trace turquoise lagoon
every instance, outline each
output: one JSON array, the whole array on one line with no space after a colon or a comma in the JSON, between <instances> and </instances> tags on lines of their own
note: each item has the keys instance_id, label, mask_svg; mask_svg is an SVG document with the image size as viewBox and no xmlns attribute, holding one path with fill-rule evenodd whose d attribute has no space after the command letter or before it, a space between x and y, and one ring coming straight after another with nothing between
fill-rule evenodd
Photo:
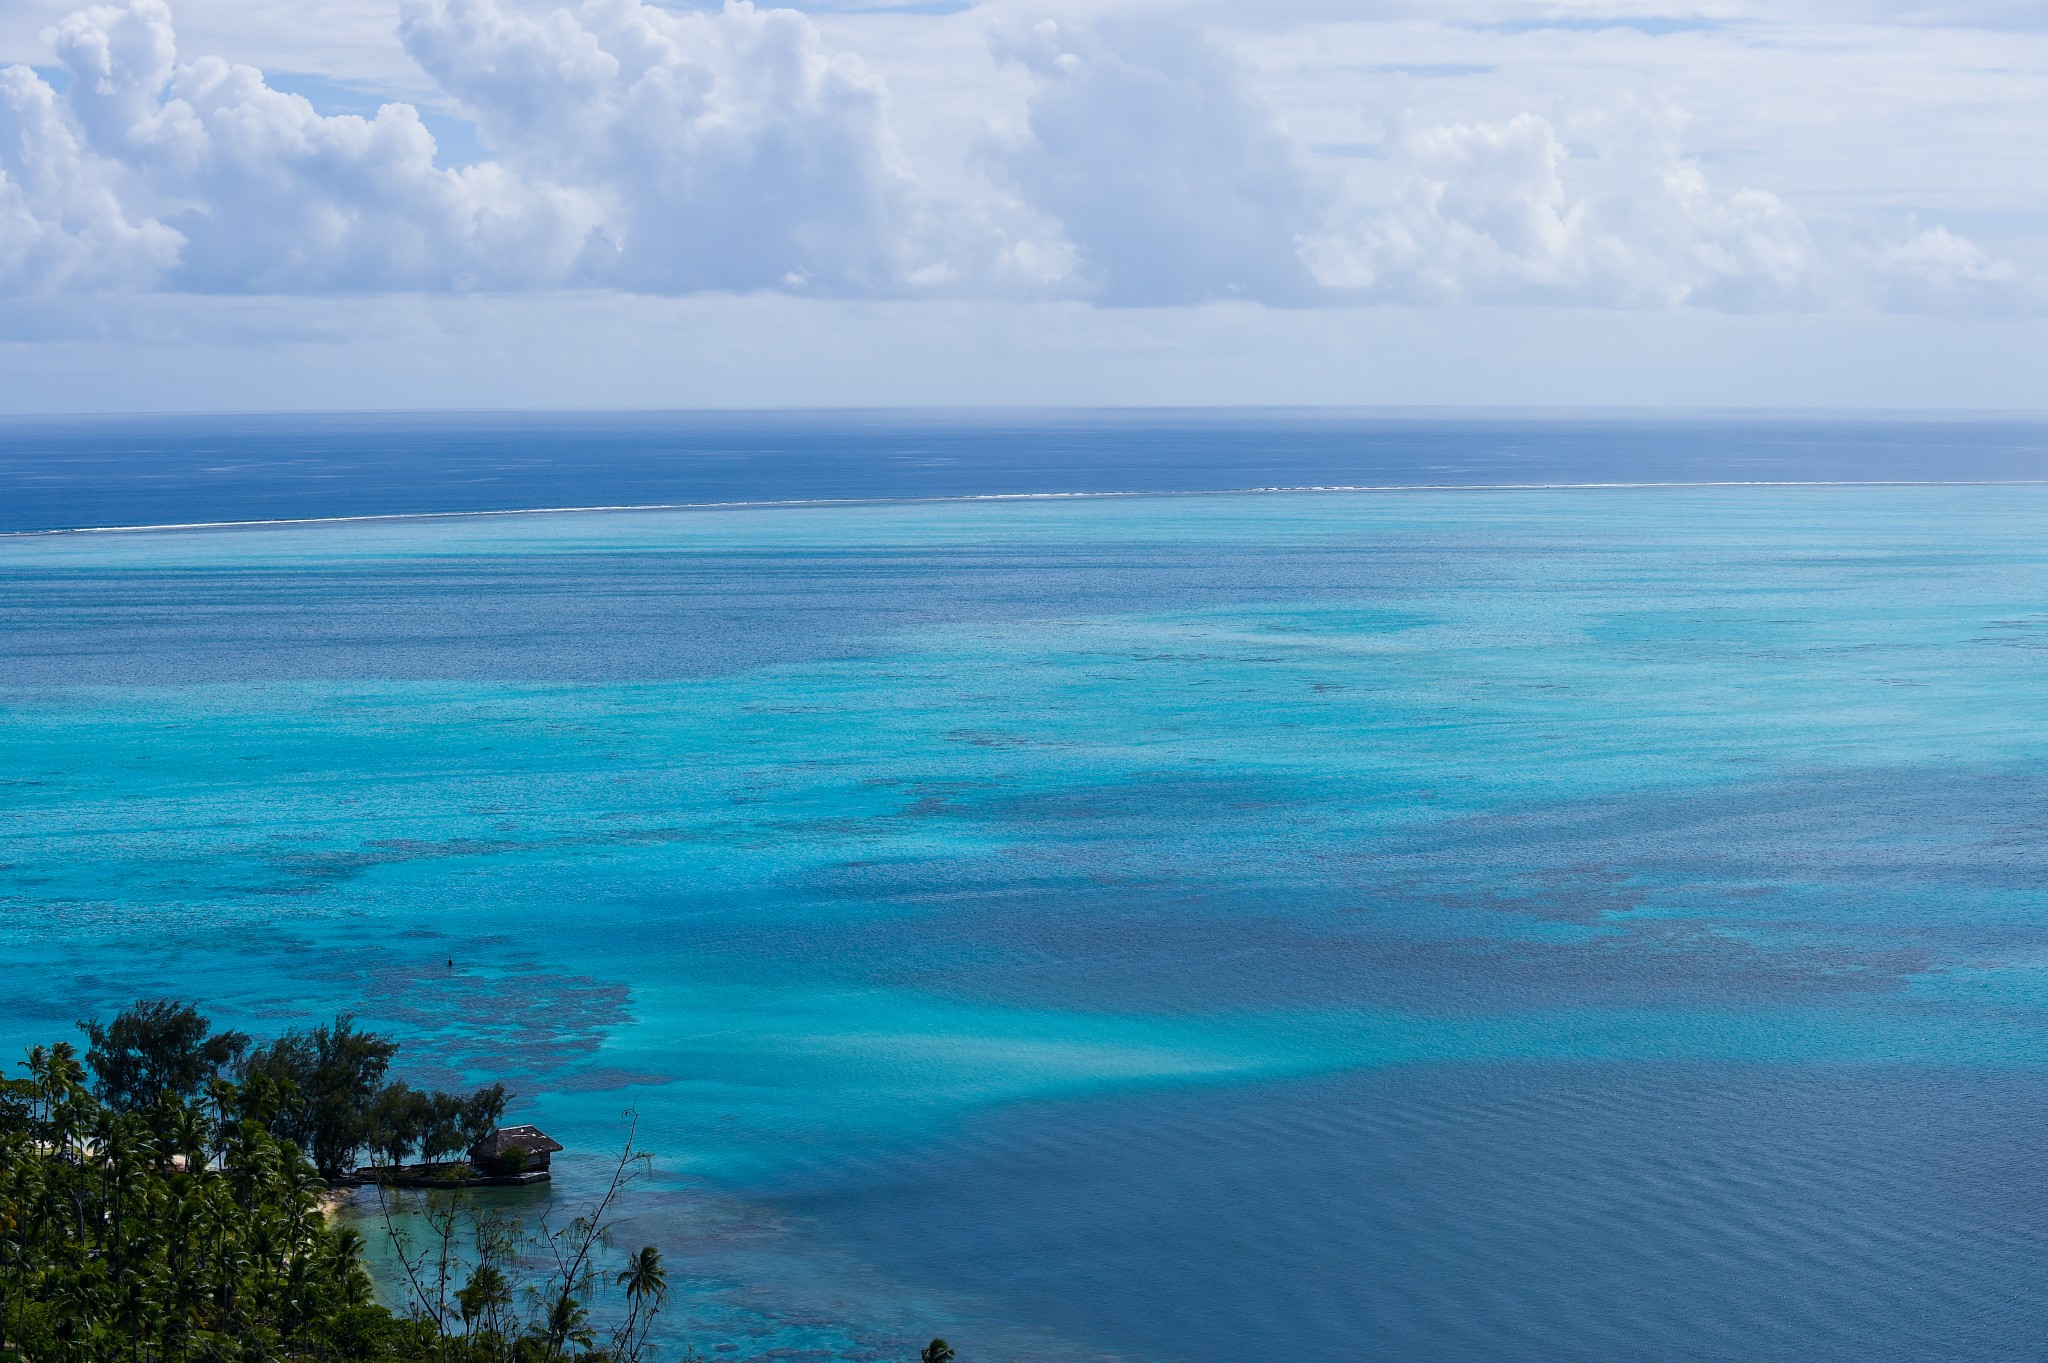
<instances>
[{"instance_id":1,"label":"turquoise lagoon","mask_svg":"<svg viewBox=\"0 0 2048 1363\"><path fill-rule=\"evenodd\" d=\"M258 1033L344 1008L399 1034L421 1079L506 1079L518 1108L572 1147L555 1196L571 1198L632 1109L663 1170L634 1213L684 1281L670 1336L720 1358L899 1359L937 1333L976 1359L2023 1359L2047 1336L2048 1110L2048 487L1727 487L1089 498L483 517L0 539L0 1039L11 1051L141 995L181 994Z\"/></svg>"}]
</instances>

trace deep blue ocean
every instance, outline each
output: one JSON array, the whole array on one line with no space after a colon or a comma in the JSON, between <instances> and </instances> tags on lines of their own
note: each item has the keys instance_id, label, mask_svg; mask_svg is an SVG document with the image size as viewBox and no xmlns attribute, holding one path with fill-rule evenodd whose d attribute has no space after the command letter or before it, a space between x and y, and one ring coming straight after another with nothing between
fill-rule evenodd
<instances>
[{"instance_id":1,"label":"deep blue ocean","mask_svg":"<svg viewBox=\"0 0 2048 1363\"><path fill-rule=\"evenodd\" d=\"M401 1037L418 1080L507 1080L526 1119L569 1143L552 1196L572 1200L631 1107L662 1165L625 1235L667 1247L678 1291L667 1356L900 1361L941 1333L972 1363L1113 1358L1154 1363L2040 1360L2048 1344L2048 485L2048 424L2016 422L1124 414L161 419L0 422L0 530L0 602L0 1046L11 1052L143 996L179 994L258 1034L346 1008ZM74 535L63 528L297 520L314 523ZM493 516L433 514L652 503L717 507Z\"/></svg>"}]
</instances>

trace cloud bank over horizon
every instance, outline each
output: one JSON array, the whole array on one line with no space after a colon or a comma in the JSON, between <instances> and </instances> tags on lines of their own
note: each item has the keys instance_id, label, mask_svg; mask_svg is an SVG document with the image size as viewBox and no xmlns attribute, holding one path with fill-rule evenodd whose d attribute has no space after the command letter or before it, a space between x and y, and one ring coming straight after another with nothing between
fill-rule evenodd
<instances>
[{"instance_id":1,"label":"cloud bank over horizon","mask_svg":"<svg viewBox=\"0 0 2048 1363\"><path fill-rule=\"evenodd\" d=\"M76 10L49 30L53 67L0 69L0 297L94 294L314 295L611 292L661 297L761 293L824 299L1053 301L1151 309L1239 301L1278 307L1500 305L1744 313L1866 311L1974 317L2048 314L2048 288L2036 273L1946 225L1813 217L1687 148L1688 116L1677 99L1628 90L1546 107L1489 107L1449 119L1395 106L1376 140L1329 154L1268 97L1253 62L1179 5L1112 8L1071 19L1004 4L982 15L983 56L1020 91L1014 108L975 119L956 165L928 153L930 106L906 115L883 76L821 16L730 0L721 9L668 9L634 0L585 0L562 8L503 0L403 0L395 40L445 106L473 124L483 156L464 165L446 153L416 103L393 99L370 113L326 113L248 64L183 53L165 0L131 0ZM1362 105L1401 93L1408 74L1344 72Z\"/></svg>"}]
</instances>

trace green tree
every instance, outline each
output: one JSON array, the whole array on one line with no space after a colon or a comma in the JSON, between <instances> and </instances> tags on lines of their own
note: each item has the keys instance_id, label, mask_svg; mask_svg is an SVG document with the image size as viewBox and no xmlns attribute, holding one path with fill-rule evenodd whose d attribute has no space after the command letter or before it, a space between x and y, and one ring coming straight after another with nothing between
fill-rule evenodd
<instances>
[{"instance_id":1,"label":"green tree","mask_svg":"<svg viewBox=\"0 0 2048 1363\"><path fill-rule=\"evenodd\" d=\"M595 1338L590 1326L588 1309L571 1288L556 1293L548 1303L544 1325L545 1358L562 1358L572 1347L578 1352L588 1351Z\"/></svg>"},{"instance_id":2,"label":"green tree","mask_svg":"<svg viewBox=\"0 0 2048 1363\"><path fill-rule=\"evenodd\" d=\"M471 1100L438 1091L423 1095L419 1110L419 1147L422 1160L432 1163L464 1151L471 1142L465 1138L465 1121ZM502 1085L493 1085L499 1094L503 1094ZM497 1112L503 1113L502 1098Z\"/></svg>"},{"instance_id":3,"label":"green tree","mask_svg":"<svg viewBox=\"0 0 2048 1363\"><path fill-rule=\"evenodd\" d=\"M611 1352L614 1358L631 1363L639 1359L645 1347L654 1318L666 1303L668 1295L667 1273L659 1249L650 1245L635 1252L624 1267L615 1274L614 1282L624 1289L629 1308L627 1317L614 1334Z\"/></svg>"},{"instance_id":4,"label":"green tree","mask_svg":"<svg viewBox=\"0 0 2048 1363\"><path fill-rule=\"evenodd\" d=\"M474 1268L466 1284L457 1294L460 1313L467 1329L488 1331L495 1334L503 1333L503 1322L515 1303L511 1282L495 1264L483 1263Z\"/></svg>"},{"instance_id":5,"label":"green tree","mask_svg":"<svg viewBox=\"0 0 2048 1363\"><path fill-rule=\"evenodd\" d=\"M477 1090L464 1101L456 1121L462 1149L467 1149L491 1134L502 1119L511 1096L501 1083L494 1083Z\"/></svg>"},{"instance_id":6,"label":"green tree","mask_svg":"<svg viewBox=\"0 0 2048 1363\"><path fill-rule=\"evenodd\" d=\"M432 1337L372 1303L360 1238L332 1228L318 1206L326 1187L299 1150L271 1134L248 1094L228 1083L214 1085L212 1110L167 1087L159 1090L155 1108L129 1112L104 1103L88 1088L74 1048L61 1044L30 1052L25 1078L0 1081L0 1356L35 1363L199 1363L203 1360L326 1363L374 1359L390 1363L421 1358ZM190 1159L193 1149L211 1152L209 1160Z\"/></svg>"},{"instance_id":7,"label":"green tree","mask_svg":"<svg viewBox=\"0 0 2048 1363\"><path fill-rule=\"evenodd\" d=\"M506 1106L507 1095L502 1085L494 1084L465 1097L438 1091L427 1092L397 1080L383 1084L363 1114L362 1143L387 1166L401 1166L415 1149L423 1163L434 1164L463 1151L494 1129Z\"/></svg>"},{"instance_id":8,"label":"green tree","mask_svg":"<svg viewBox=\"0 0 2048 1363\"><path fill-rule=\"evenodd\" d=\"M292 1032L249 1054L236 1080L207 1058L196 1072L169 1062L212 1039L197 1011L172 1003L88 1032L103 1055L150 1056L146 1070L91 1067L66 1043L31 1050L22 1078L0 1077L0 1363L641 1363L670 1286L660 1251L650 1245L620 1262L611 1247L622 1197L648 1164L629 1127L611 1179L563 1225L546 1209L522 1224L464 1190L426 1190L414 1198L415 1216L393 1216L393 1189L375 1187L398 1272L385 1288L407 1294L402 1312L376 1302L359 1232L325 1214L329 1189L311 1154L326 1140L381 1140L380 1155L402 1155L401 1139L437 1153L470 1122L501 1117L507 1095L496 1085L464 1098L384 1081L396 1044L357 1029L345 1014L331 1026ZM350 1138L322 1136L323 1101L352 1123ZM623 1311L603 1299L608 1288L623 1292ZM392 1135L410 1122L425 1134Z\"/></svg>"},{"instance_id":9,"label":"green tree","mask_svg":"<svg viewBox=\"0 0 2048 1363\"><path fill-rule=\"evenodd\" d=\"M365 1143L375 1134L369 1116L398 1045L388 1038L355 1029L353 1014L342 1013L329 1025L288 1032L250 1054L246 1073L264 1076L277 1084L283 1099L274 1129L308 1155L322 1174L332 1180L350 1171Z\"/></svg>"},{"instance_id":10,"label":"green tree","mask_svg":"<svg viewBox=\"0 0 2048 1363\"><path fill-rule=\"evenodd\" d=\"M386 1165L397 1166L405 1164L406 1157L421 1140L428 1117L426 1095L401 1082L390 1082L381 1088L365 1113L364 1143Z\"/></svg>"},{"instance_id":11,"label":"green tree","mask_svg":"<svg viewBox=\"0 0 2048 1363\"><path fill-rule=\"evenodd\" d=\"M227 1071L249 1046L249 1038L237 1032L212 1033L209 1021L190 1004L167 1000L144 1000L121 1012L107 1025L88 1020L78 1024L91 1042L85 1061L95 1076L95 1091L102 1102L119 1112L152 1111L166 1095L194 1096L208 1079Z\"/></svg>"}]
</instances>

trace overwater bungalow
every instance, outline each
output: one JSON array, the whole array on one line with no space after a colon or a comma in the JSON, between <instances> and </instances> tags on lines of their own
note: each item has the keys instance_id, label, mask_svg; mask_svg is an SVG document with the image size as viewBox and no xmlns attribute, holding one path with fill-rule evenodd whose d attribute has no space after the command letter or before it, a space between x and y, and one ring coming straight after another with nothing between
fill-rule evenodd
<instances>
[{"instance_id":1,"label":"overwater bungalow","mask_svg":"<svg viewBox=\"0 0 2048 1363\"><path fill-rule=\"evenodd\" d=\"M479 1176L490 1178L518 1178L524 1181L543 1181L548 1179L551 1155L565 1148L531 1124L498 1128L469 1149L469 1162Z\"/></svg>"}]
</instances>

